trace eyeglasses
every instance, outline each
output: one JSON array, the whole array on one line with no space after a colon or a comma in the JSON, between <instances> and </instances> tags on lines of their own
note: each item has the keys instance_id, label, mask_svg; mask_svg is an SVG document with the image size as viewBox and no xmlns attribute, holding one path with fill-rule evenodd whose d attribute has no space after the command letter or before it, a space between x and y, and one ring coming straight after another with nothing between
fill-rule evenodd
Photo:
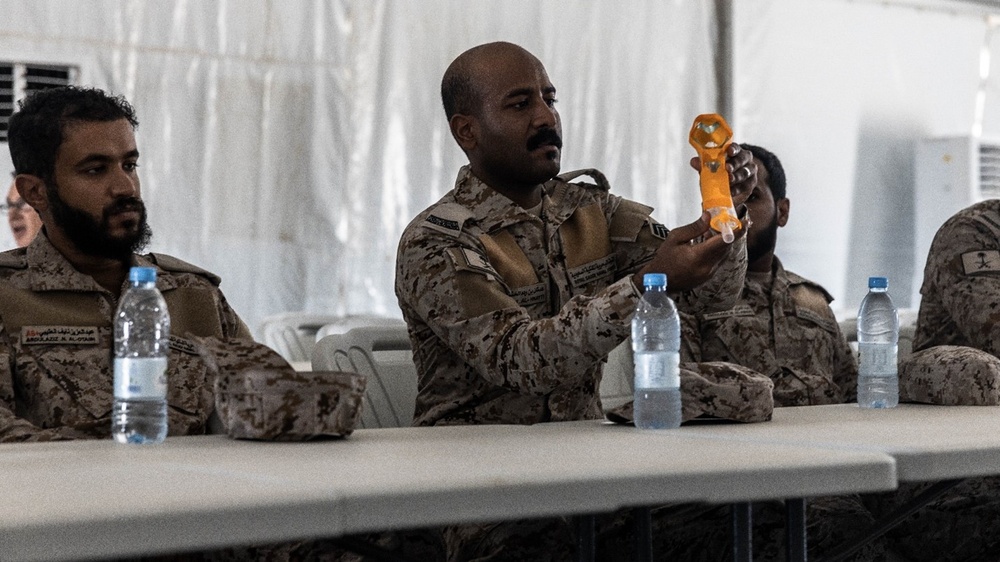
<instances>
[{"instance_id":1,"label":"eyeglasses","mask_svg":"<svg viewBox=\"0 0 1000 562\"><path fill-rule=\"evenodd\" d=\"M15 202L11 202L7 201L3 203L0 203L0 212L9 212L13 210L22 211L28 206L27 201L22 200Z\"/></svg>"}]
</instances>

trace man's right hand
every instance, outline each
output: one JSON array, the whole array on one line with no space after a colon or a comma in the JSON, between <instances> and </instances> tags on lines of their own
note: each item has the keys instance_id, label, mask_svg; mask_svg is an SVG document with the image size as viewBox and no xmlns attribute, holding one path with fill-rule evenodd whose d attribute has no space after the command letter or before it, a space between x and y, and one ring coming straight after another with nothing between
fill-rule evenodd
<instances>
[{"instance_id":1,"label":"man's right hand","mask_svg":"<svg viewBox=\"0 0 1000 562\"><path fill-rule=\"evenodd\" d=\"M645 273L666 273L668 282L668 291L681 291L693 289L711 278L722 260L726 257L731 245L724 242L721 236L702 237L710 230L710 215L705 211L698 220L692 223L670 230L667 237L659 246L652 260L633 276L633 282L640 290L644 290L643 277ZM747 228L736 231L737 237L745 235Z\"/></svg>"}]
</instances>

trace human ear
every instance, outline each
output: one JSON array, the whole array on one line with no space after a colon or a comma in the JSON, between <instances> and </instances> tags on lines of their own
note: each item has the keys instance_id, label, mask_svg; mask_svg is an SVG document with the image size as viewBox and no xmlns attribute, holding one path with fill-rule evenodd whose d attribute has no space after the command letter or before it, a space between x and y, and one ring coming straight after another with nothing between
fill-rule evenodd
<instances>
[{"instance_id":1,"label":"human ear","mask_svg":"<svg viewBox=\"0 0 1000 562\"><path fill-rule=\"evenodd\" d=\"M782 198L776 202L777 222L778 226L782 227L786 225L789 217L790 201L788 198Z\"/></svg>"},{"instance_id":2,"label":"human ear","mask_svg":"<svg viewBox=\"0 0 1000 562\"><path fill-rule=\"evenodd\" d=\"M29 174L18 174L15 178L15 186L21 198L38 212L46 211L48 206L47 187L45 183L40 177Z\"/></svg>"},{"instance_id":3,"label":"human ear","mask_svg":"<svg viewBox=\"0 0 1000 562\"><path fill-rule=\"evenodd\" d=\"M476 147L478 143L478 123L473 116L461 114L454 114L450 120L449 123L452 134L459 146L467 153Z\"/></svg>"}]
</instances>

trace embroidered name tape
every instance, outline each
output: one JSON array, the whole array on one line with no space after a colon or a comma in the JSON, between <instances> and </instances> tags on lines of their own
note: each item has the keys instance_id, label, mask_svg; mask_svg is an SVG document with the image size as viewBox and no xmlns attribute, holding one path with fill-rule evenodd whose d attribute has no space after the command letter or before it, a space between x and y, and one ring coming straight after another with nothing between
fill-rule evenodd
<instances>
[{"instance_id":1,"label":"embroidered name tape","mask_svg":"<svg viewBox=\"0 0 1000 562\"><path fill-rule=\"evenodd\" d=\"M547 301L545 284L539 283L533 285L512 289L510 293L511 297L521 306L531 306L545 303Z\"/></svg>"},{"instance_id":2,"label":"embroidered name tape","mask_svg":"<svg viewBox=\"0 0 1000 562\"><path fill-rule=\"evenodd\" d=\"M95 326L23 326L21 329L20 338L22 345L95 345L100 343L100 337L99 328Z\"/></svg>"},{"instance_id":3,"label":"embroidered name tape","mask_svg":"<svg viewBox=\"0 0 1000 562\"><path fill-rule=\"evenodd\" d=\"M616 268L615 257L612 255L577 267L566 271L574 287L580 287L595 281L603 279L613 274Z\"/></svg>"},{"instance_id":4,"label":"embroidered name tape","mask_svg":"<svg viewBox=\"0 0 1000 562\"><path fill-rule=\"evenodd\" d=\"M707 314L703 315L703 319L708 321L712 320L716 320L733 317L753 316L754 312L751 306L745 304L741 304L729 310Z\"/></svg>"}]
</instances>

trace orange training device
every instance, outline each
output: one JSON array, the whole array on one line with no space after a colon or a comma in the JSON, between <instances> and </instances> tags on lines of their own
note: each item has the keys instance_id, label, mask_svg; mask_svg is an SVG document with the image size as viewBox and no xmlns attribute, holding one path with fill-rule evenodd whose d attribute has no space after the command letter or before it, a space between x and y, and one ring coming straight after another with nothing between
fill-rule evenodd
<instances>
[{"instance_id":1,"label":"orange training device","mask_svg":"<svg viewBox=\"0 0 1000 562\"><path fill-rule=\"evenodd\" d=\"M725 155L732 138L732 130L723 118L717 114L702 114L695 119L688 141L696 149L701 160L700 183L703 202L702 207L711 214L710 224L713 229L722 234L724 242L729 243L735 239L733 231L742 228L735 211L730 191L729 177L725 165Z\"/></svg>"}]
</instances>

